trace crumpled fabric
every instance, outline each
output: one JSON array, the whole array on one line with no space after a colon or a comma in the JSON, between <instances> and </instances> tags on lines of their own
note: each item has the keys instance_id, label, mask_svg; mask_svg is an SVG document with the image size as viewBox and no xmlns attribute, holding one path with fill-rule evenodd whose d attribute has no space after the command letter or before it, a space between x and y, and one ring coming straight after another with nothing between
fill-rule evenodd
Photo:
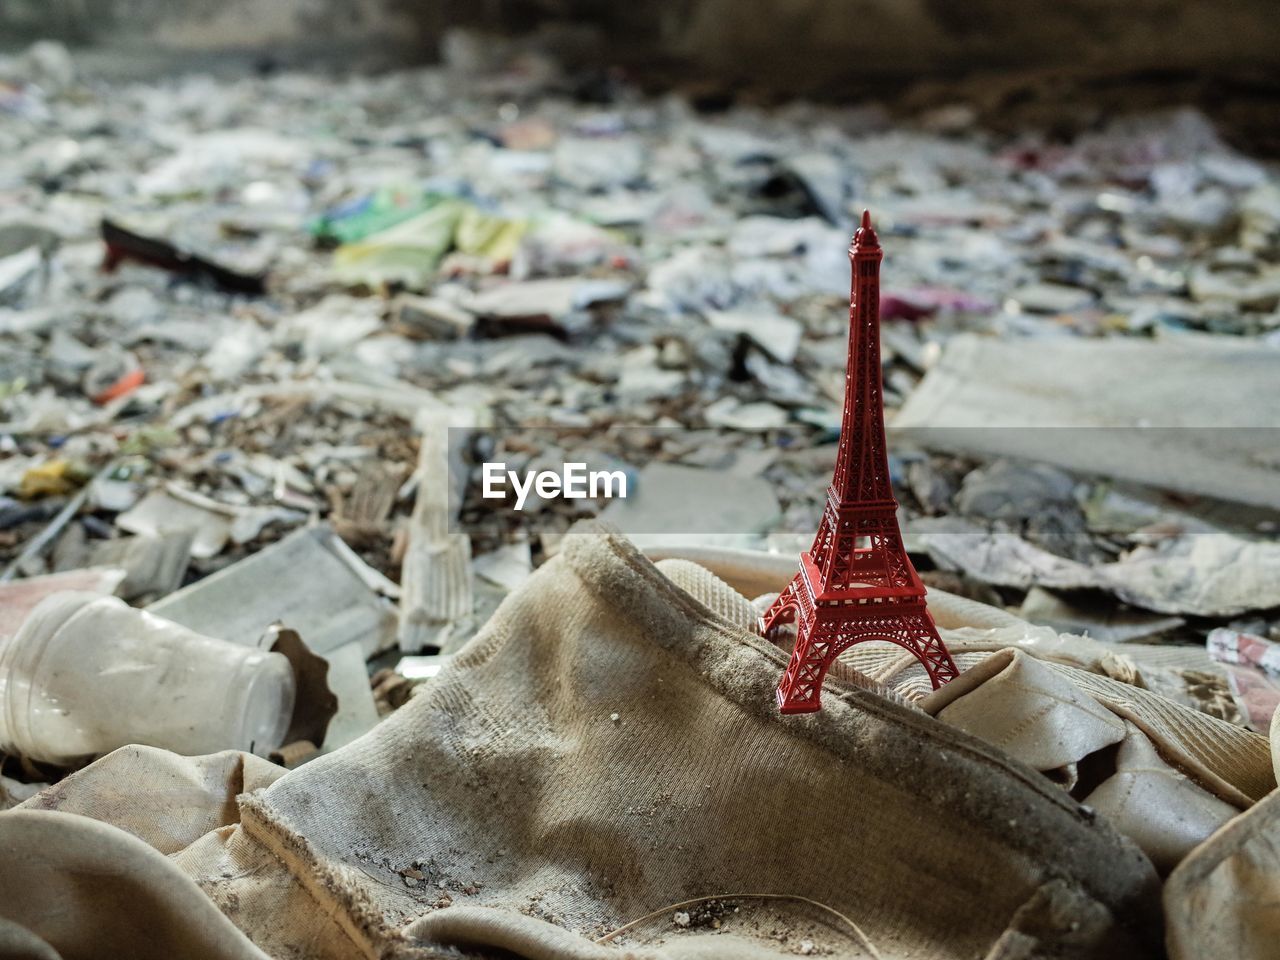
<instances>
[{"instance_id":1,"label":"crumpled fabric","mask_svg":"<svg viewBox=\"0 0 1280 960\"><path fill-rule=\"evenodd\" d=\"M1088 795L1084 802L1106 817L1145 851L1157 868L1167 872L1174 867L1193 849L1240 812L1237 808L1219 799L1193 782L1160 757L1150 739L1129 722L1115 760L1115 772Z\"/></svg>"},{"instance_id":2,"label":"crumpled fabric","mask_svg":"<svg viewBox=\"0 0 1280 960\"><path fill-rule=\"evenodd\" d=\"M820 714L782 718L772 695L787 654L711 610L703 600L729 599L711 579L682 575L683 590L621 538L582 532L507 599L485 628L409 703L360 740L288 773L224 766L226 791L243 790L229 806L223 789L192 789L204 780L189 771L176 777L181 803L197 807L190 836L172 822L149 838L138 835L126 801L156 788L158 771L223 764L125 748L0 818L0 856L5 864L0 910L8 930L70 958L111 955L229 958L339 957L726 958L761 960L795 955L806 940L823 956L884 958L1153 957L1161 955L1157 874L1136 847L1046 779L1000 751L905 704L831 676ZM717 924L672 922L677 902L718 896ZM597 943L606 933L657 911L613 941Z\"/></svg>"},{"instance_id":3,"label":"crumpled fabric","mask_svg":"<svg viewBox=\"0 0 1280 960\"><path fill-rule=\"evenodd\" d=\"M974 685L970 693L953 699L934 714L947 722L1001 748L1043 773L1073 766L1087 756L1121 741L1125 735L1125 723L1047 665L1016 650L1009 658L996 655L967 672L964 683ZM943 694L952 696L959 688L959 680Z\"/></svg>"},{"instance_id":4,"label":"crumpled fabric","mask_svg":"<svg viewBox=\"0 0 1280 960\"><path fill-rule=\"evenodd\" d=\"M1124 697L1125 685L1069 667L1042 662L1012 647L993 654L949 684L918 701L921 709L1001 747L1018 759L1054 778L1135 841L1163 872L1169 872L1188 852L1253 802L1228 780L1220 779L1181 753L1176 724L1148 723L1141 727L1130 718L1131 701ZM1180 717L1180 712L1207 724L1215 721L1173 703L1164 703L1162 709ZM1182 770L1160 757L1161 748L1185 764ZM1137 719L1160 717L1149 710ZM1236 729L1218 720L1223 731ZM1086 784L1079 784L1086 764ZM1156 695L1133 691L1149 699ZM1204 784L1192 781L1198 774Z\"/></svg>"},{"instance_id":5,"label":"crumpled fabric","mask_svg":"<svg viewBox=\"0 0 1280 960\"><path fill-rule=\"evenodd\" d=\"M1198 960L1205 957L1274 957L1280 938L1280 790L1276 790L1236 818L1189 854L1169 876L1163 895L1167 919L1167 943L1170 960ZM1276 771L1280 774L1280 714L1273 718L1270 734Z\"/></svg>"},{"instance_id":6,"label":"crumpled fabric","mask_svg":"<svg viewBox=\"0 0 1280 960\"><path fill-rule=\"evenodd\" d=\"M1160 754L1217 797L1243 810L1275 789L1276 781L1268 738L1143 687L1144 670L1119 669L1118 658L1100 653L1107 646L1089 638L1057 634L1049 628L1034 626L1010 616L1007 623L982 629L940 626L940 631L963 675L936 693L914 655L884 644L853 645L841 658L843 664L904 699L936 711L1002 669L993 654L1008 658L1018 652L1036 658L1118 717L1133 723L1157 744ZM945 612L956 598L931 590L931 610L935 594L941 594L938 606ZM1126 657L1135 645L1125 644Z\"/></svg>"}]
</instances>

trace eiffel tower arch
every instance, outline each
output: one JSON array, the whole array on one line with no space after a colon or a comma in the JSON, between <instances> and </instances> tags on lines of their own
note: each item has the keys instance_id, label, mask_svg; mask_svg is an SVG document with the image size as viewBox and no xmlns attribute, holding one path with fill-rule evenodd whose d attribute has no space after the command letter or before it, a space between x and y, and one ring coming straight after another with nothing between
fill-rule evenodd
<instances>
[{"instance_id":1,"label":"eiffel tower arch","mask_svg":"<svg viewBox=\"0 0 1280 960\"><path fill-rule=\"evenodd\" d=\"M825 617L819 611L815 623L798 638L786 670L777 690L777 697L781 713L810 712L819 709L822 683L832 663L852 645L863 642L889 642L906 650L918 658L934 688L953 679L959 673L923 604L916 610L899 603L888 605L894 612L869 614L860 619ZM788 609L800 612L799 604ZM774 619L774 626L786 620Z\"/></svg>"}]
</instances>

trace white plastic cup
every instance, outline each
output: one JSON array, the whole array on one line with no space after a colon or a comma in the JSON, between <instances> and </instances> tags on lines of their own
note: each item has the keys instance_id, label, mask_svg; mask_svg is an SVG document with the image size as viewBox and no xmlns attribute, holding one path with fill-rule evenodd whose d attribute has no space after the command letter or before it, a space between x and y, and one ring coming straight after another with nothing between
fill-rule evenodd
<instances>
[{"instance_id":1,"label":"white plastic cup","mask_svg":"<svg viewBox=\"0 0 1280 960\"><path fill-rule=\"evenodd\" d=\"M282 745L294 707L296 680L285 656L208 637L110 597L87 593L63 592L49 596L37 605L11 640L0 649L0 746L40 761L63 765L134 743L165 748L184 755L200 755L232 748L264 755Z\"/></svg>"}]
</instances>

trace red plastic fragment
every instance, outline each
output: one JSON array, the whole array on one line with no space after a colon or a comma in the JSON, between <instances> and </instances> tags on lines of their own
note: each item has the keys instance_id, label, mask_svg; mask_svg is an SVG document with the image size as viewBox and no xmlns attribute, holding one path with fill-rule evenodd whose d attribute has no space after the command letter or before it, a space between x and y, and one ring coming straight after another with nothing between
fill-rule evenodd
<instances>
[{"instance_id":1,"label":"red plastic fragment","mask_svg":"<svg viewBox=\"0 0 1280 960\"><path fill-rule=\"evenodd\" d=\"M124 396L134 391L145 382L145 371L140 367L134 367L126 372L117 380L105 389L91 397L93 402L99 405L104 405L116 399Z\"/></svg>"}]
</instances>

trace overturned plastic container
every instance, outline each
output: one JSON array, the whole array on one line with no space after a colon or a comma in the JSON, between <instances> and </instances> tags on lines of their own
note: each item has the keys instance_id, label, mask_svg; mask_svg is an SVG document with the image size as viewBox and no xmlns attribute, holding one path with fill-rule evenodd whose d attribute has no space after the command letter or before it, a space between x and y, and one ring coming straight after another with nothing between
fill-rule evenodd
<instances>
[{"instance_id":1,"label":"overturned plastic container","mask_svg":"<svg viewBox=\"0 0 1280 960\"><path fill-rule=\"evenodd\" d=\"M0 649L0 749L41 761L63 765L133 743L165 748L188 756L234 749L266 755L282 745L293 713L296 693L294 671L284 655L211 638L101 594L66 592L52 595L37 605L11 640Z\"/></svg>"}]
</instances>

